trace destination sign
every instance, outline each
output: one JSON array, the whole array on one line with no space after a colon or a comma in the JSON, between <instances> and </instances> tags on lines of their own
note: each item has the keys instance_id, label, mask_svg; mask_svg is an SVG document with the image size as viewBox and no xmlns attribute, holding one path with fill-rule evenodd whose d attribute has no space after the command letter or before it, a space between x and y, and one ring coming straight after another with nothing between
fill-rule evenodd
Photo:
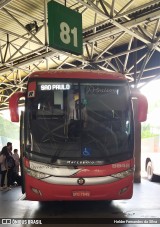
<instances>
[{"instance_id":1,"label":"destination sign","mask_svg":"<svg viewBox=\"0 0 160 227\"><path fill-rule=\"evenodd\" d=\"M70 84L41 84L40 86L40 90L44 91L57 90L70 90L71 87Z\"/></svg>"}]
</instances>

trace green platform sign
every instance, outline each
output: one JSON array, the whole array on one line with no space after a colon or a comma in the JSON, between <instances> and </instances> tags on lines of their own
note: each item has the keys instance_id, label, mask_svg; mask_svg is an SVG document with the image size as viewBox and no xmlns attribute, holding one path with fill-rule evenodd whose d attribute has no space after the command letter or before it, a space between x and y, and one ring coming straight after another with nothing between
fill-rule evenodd
<instances>
[{"instance_id":1,"label":"green platform sign","mask_svg":"<svg viewBox=\"0 0 160 227\"><path fill-rule=\"evenodd\" d=\"M81 55L82 53L82 16L81 14L70 9L64 6L63 5L53 1L49 1L51 2L48 2L48 20L49 40L49 46L53 47L53 48L66 51L74 54Z\"/></svg>"}]
</instances>

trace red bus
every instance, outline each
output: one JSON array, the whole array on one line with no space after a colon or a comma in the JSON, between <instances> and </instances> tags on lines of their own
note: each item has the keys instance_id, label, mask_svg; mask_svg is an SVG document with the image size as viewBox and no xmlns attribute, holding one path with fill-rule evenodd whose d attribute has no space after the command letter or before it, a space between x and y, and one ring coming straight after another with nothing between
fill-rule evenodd
<instances>
[{"instance_id":1,"label":"red bus","mask_svg":"<svg viewBox=\"0 0 160 227\"><path fill-rule=\"evenodd\" d=\"M99 71L54 70L52 71L41 71L35 72L29 75L26 93L18 92L14 94L10 97L9 104L11 115L11 120L15 122L19 122L18 107L18 102L21 97L25 97L25 111L21 114L20 127L20 138L22 157L23 161L22 166L22 175L23 179L22 192L26 194L26 199L31 200L43 201L68 200L105 200L128 199L132 197L133 187L134 165L134 130L133 101L129 85L125 77L119 73L115 73ZM139 121L144 121L146 117L146 100L140 97L138 107L138 117Z\"/></svg>"}]
</instances>

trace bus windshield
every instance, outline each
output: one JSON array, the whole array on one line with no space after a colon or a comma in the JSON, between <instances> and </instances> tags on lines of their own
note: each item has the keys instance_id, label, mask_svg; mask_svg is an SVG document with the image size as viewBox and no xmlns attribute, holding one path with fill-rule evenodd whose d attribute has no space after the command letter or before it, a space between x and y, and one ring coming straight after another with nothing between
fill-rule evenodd
<instances>
[{"instance_id":1,"label":"bus windshield","mask_svg":"<svg viewBox=\"0 0 160 227\"><path fill-rule=\"evenodd\" d=\"M131 123L133 125L130 95L128 86L126 82L115 82L97 81L67 80L51 81L45 80L37 82L36 92L34 97L30 97L27 101L27 141L28 152L36 155L35 157L41 156L52 157L52 161L69 159L84 160L106 160L106 162L112 162L132 157L133 153L133 133Z\"/></svg>"}]
</instances>

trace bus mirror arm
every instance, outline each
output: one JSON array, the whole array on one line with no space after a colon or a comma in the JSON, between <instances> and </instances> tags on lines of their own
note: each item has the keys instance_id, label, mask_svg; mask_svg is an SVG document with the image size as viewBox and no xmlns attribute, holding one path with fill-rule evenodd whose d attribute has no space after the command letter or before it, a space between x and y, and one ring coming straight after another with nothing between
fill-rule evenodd
<instances>
[{"instance_id":1,"label":"bus mirror arm","mask_svg":"<svg viewBox=\"0 0 160 227\"><path fill-rule=\"evenodd\" d=\"M21 97L25 97L25 93L23 92L17 92L13 94L9 99L9 105L10 113L11 121L14 122L19 122L19 118L18 107L18 103Z\"/></svg>"}]
</instances>

